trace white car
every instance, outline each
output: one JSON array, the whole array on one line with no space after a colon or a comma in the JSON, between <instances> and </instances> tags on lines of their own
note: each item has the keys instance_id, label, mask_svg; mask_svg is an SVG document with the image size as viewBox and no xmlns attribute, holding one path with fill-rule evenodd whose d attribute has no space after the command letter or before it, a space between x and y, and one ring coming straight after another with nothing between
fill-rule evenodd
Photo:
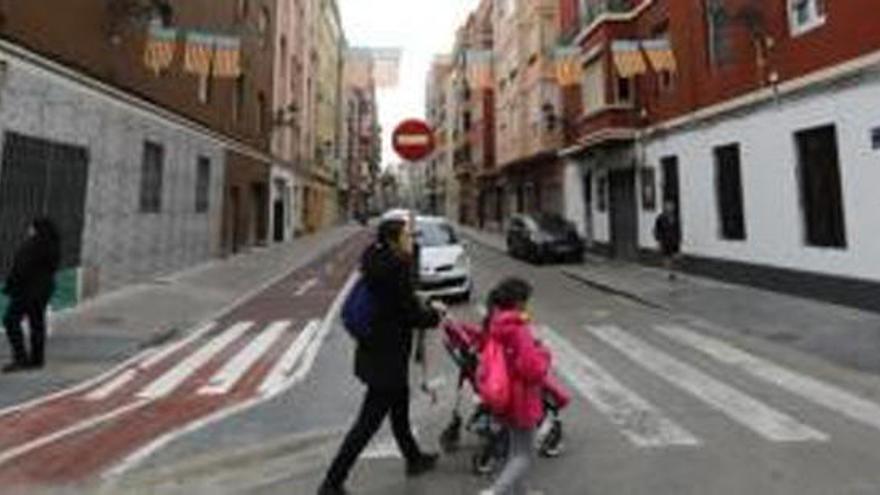
<instances>
[{"instance_id":1,"label":"white car","mask_svg":"<svg viewBox=\"0 0 880 495\"><path fill-rule=\"evenodd\" d=\"M464 300L470 300L473 286L471 272L471 261L465 248L453 228L444 218L420 216L416 218L416 240L419 247L420 267L418 292L425 297L434 298L452 298Z\"/></svg>"}]
</instances>

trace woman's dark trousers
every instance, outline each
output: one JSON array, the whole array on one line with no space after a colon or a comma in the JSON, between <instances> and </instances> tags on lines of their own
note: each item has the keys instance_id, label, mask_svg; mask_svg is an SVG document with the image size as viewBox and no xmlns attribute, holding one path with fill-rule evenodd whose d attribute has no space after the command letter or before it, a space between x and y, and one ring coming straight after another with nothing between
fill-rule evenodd
<instances>
[{"instance_id":1,"label":"woman's dark trousers","mask_svg":"<svg viewBox=\"0 0 880 495\"><path fill-rule=\"evenodd\" d=\"M408 388L398 389L380 389L369 387L358 417L346 437L326 476L325 485L339 488L343 485L359 456L379 429L385 417L390 415L392 429L396 442L407 462L415 461L422 455L412 433L409 414L409 392Z\"/></svg>"},{"instance_id":2,"label":"woman's dark trousers","mask_svg":"<svg viewBox=\"0 0 880 495\"><path fill-rule=\"evenodd\" d=\"M25 365L42 366L44 362L44 351L46 331L45 316L48 301L36 301L24 299L12 298L6 312L3 322L13 354L13 359L16 364ZM22 328L21 324L24 318L27 318L30 330L30 354L26 350Z\"/></svg>"}]
</instances>

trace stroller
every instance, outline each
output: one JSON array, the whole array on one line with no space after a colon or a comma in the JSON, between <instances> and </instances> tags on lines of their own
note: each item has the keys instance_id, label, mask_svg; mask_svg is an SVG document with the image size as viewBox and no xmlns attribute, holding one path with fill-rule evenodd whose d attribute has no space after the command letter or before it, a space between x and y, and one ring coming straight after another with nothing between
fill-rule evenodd
<instances>
[{"instance_id":1,"label":"stroller","mask_svg":"<svg viewBox=\"0 0 880 495\"><path fill-rule=\"evenodd\" d=\"M494 473L506 460L508 453L508 431L491 413L484 405L478 403L465 424L460 412L463 386L467 382L476 393L476 372L483 339L483 332L480 326L468 323L447 320L442 325L444 347L459 368L459 374L455 405L451 422L443 431L440 437L441 448L447 453L456 451L460 444L462 426L480 439L480 447L470 460L474 474L487 475ZM536 442L538 453L543 457L555 457L561 454L563 446L563 431L559 413L570 401L571 397L551 373L544 382L543 397L545 415L539 427Z\"/></svg>"}]
</instances>

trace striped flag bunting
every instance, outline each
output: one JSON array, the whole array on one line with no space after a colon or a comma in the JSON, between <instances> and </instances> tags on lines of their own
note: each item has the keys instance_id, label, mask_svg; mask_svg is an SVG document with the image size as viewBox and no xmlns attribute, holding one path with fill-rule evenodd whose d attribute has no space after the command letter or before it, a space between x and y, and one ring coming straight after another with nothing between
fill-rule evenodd
<instances>
[{"instance_id":1,"label":"striped flag bunting","mask_svg":"<svg viewBox=\"0 0 880 495\"><path fill-rule=\"evenodd\" d=\"M187 34L184 67L186 72L203 76L208 76L211 72L211 67L214 60L215 45L217 39L215 36L193 32Z\"/></svg>"},{"instance_id":2,"label":"striped flag bunting","mask_svg":"<svg viewBox=\"0 0 880 495\"><path fill-rule=\"evenodd\" d=\"M215 38L215 47L216 47L212 72L215 77L222 78L236 78L240 76L242 71L241 64L241 43L238 37L224 36L219 36Z\"/></svg>"},{"instance_id":3,"label":"striped flag bunting","mask_svg":"<svg viewBox=\"0 0 880 495\"><path fill-rule=\"evenodd\" d=\"M177 30L163 27L160 23L151 23L148 29L148 34L146 42L144 57L144 62L145 66L158 75L160 72L169 68L173 62L176 50L177 36Z\"/></svg>"},{"instance_id":4,"label":"striped flag bunting","mask_svg":"<svg viewBox=\"0 0 880 495\"><path fill-rule=\"evenodd\" d=\"M614 62L618 75L622 78L629 78L637 75L644 74L647 70L647 65L643 54L640 48L640 42L632 40L620 40L612 42L612 50Z\"/></svg>"},{"instance_id":5,"label":"striped flag bunting","mask_svg":"<svg viewBox=\"0 0 880 495\"><path fill-rule=\"evenodd\" d=\"M570 86L580 84L582 77L582 68L580 60L581 53L578 47L572 46L558 46L554 51L554 57L557 81L560 86Z\"/></svg>"},{"instance_id":6,"label":"striped flag bunting","mask_svg":"<svg viewBox=\"0 0 880 495\"><path fill-rule=\"evenodd\" d=\"M651 65L655 72L675 72L677 69L676 59L669 40L665 39L645 40L640 43Z\"/></svg>"}]
</instances>

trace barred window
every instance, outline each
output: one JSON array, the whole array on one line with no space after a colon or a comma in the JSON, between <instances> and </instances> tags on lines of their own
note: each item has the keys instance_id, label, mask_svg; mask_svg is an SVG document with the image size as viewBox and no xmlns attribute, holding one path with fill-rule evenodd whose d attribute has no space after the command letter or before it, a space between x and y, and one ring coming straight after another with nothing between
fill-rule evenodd
<instances>
[{"instance_id":1,"label":"barred window","mask_svg":"<svg viewBox=\"0 0 880 495\"><path fill-rule=\"evenodd\" d=\"M143 213L160 213L162 204L163 175L164 157L164 150L163 145L148 141L144 143L140 195L140 211Z\"/></svg>"}]
</instances>

